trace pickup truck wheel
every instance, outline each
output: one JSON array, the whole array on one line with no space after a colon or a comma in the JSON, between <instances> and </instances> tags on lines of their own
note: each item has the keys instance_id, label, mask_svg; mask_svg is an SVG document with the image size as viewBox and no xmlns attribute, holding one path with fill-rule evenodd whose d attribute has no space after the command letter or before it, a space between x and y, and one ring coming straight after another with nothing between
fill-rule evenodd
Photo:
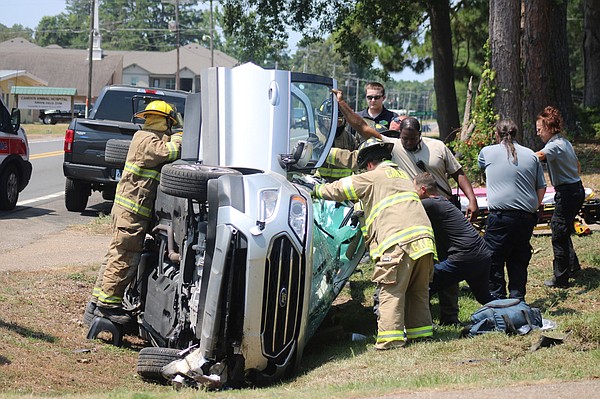
<instances>
[{"instance_id":1,"label":"pickup truck wheel","mask_svg":"<svg viewBox=\"0 0 600 399\"><path fill-rule=\"evenodd\" d=\"M8 165L0 175L0 210L11 210L15 208L18 199L19 191L19 175L15 166L13 165Z\"/></svg>"},{"instance_id":2,"label":"pickup truck wheel","mask_svg":"<svg viewBox=\"0 0 600 399\"><path fill-rule=\"evenodd\" d=\"M161 172L160 187L163 192L176 197L185 198L191 198L202 202L207 200L207 181L214 179L226 174L241 174L240 172L232 169L216 166L211 166L194 163L177 163L175 164L168 164L163 167Z\"/></svg>"},{"instance_id":3,"label":"pickup truck wheel","mask_svg":"<svg viewBox=\"0 0 600 399\"><path fill-rule=\"evenodd\" d=\"M73 212L81 212L86 209L89 197L91 194L91 188L89 184L84 183L74 180L67 178L65 185L65 205L67 210Z\"/></svg>"},{"instance_id":4,"label":"pickup truck wheel","mask_svg":"<svg viewBox=\"0 0 600 399\"><path fill-rule=\"evenodd\" d=\"M131 140L111 139L107 141L105 149L105 161L111 164L123 167L125 165L127 154L130 146Z\"/></svg>"},{"instance_id":5,"label":"pickup truck wheel","mask_svg":"<svg viewBox=\"0 0 600 399\"><path fill-rule=\"evenodd\" d=\"M43 120L44 124L56 124L55 120L50 116L48 115L46 115Z\"/></svg>"},{"instance_id":6,"label":"pickup truck wheel","mask_svg":"<svg viewBox=\"0 0 600 399\"><path fill-rule=\"evenodd\" d=\"M136 370L138 374L144 379L152 381L157 381L164 382L161 372L161 368L174 361L182 358L179 354L182 350L171 348L147 347L140 350Z\"/></svg>"}]
</instances>

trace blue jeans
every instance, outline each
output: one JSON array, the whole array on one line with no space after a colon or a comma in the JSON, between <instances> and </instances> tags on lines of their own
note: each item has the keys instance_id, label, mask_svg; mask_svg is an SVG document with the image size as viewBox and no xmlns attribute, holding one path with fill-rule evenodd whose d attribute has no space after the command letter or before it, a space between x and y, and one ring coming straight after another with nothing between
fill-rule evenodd
<instances>
[{"instance_id":1,"label":"blue jeans","mask_svg":"<svg viewBox=\"0 0 600 399\"><path fill-rule=\"evenodd\" d=\"M576 271L580 269L579 261L573 247L571 236L574 226L574 220L578 213L583 203L585 195L584 189L581 182L570 184L555 186L555 208L550 223L552 234L552 243L554 256L553 265L554 278L557 283L564 284L568 283L571 271Z\"/></svg>"},{"instance_id":2,"label":"blue jeans","mask_svg":"<svg viewBox=\"0 0 600 399\"><path fill-rule=\"evenodd\" d=\"M491 259L488 257L483 257L475 261L467 262L451 261L447 259L439 263L434 265L434 273L433 280L430 284L430 296L448 287L455 285L461 281L465 280L469 286L473 294L478 302L483 305L495 299L490 293L488 284Z\"/></svg>"},{"instance_id":3,"label":"blue jeans","mask_svg":"<svg viewBox=\"0 0 600 399\"><path fill-rule=\"evenodd\" d=\"M532 255L532 249L530 242L534 227L537 223L537 214L521 211L511 210L507 211L489 211L484 239L492 252L492 256L489 281L489 288L492 295L499 300L507 297L507 287L504 270L505 266L508 276L508 293L510 298L525 300L527 277L527 268Z\"/></svg>"}]
</instances>

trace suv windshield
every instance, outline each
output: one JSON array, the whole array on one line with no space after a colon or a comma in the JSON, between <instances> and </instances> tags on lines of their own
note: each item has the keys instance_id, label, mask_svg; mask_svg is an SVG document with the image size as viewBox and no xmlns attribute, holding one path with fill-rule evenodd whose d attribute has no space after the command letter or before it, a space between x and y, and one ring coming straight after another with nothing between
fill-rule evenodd
<instances>
[{"instance_id":1,"label":"suv windshield","mask_svg":"<svg viewBox=\"0 0 600 399\"><path fill-rule=\"evenodd\" d=\"M313 151L311 160L315 162L319 160L327 143L332 130L331 125L334 110L333 99L331 92L332 87L321 83L297 83L292 83L291 91L290 112L290 148L294 148L298 141L303 140L310 142L313 146Z\"/></svg>"}]
</instances>

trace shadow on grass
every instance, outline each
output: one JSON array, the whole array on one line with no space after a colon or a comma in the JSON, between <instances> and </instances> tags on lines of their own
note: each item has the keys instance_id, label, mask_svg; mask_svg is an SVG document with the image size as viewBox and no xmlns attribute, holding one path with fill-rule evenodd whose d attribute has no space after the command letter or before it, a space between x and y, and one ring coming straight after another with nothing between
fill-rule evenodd
<instances>
[{"instance_id":1,"label":"shadow on grass","mask_svg":"<svg viewBox=\"0 0 600 399\"><path fill-rule=\"evenodd\" d=\"M574 286L577 288L582 287L585 291L581 292L583 293L594 290L600 287L600 269L595 267L587 267L581 269L578 273L573 279Z\"/></svg>"},{"instance_id":2,"label":"shadow on grass","mask_svg":"<svg viewBox=\"0 0 600 399\"><path fill-rule=\"evenodd\" d=\"M596 290L600 287L600 269L593 267L588 267L581 270L573 280L569 288L545 288L547 295L541 297L530 303L531 307L536 307L549 314L555 316L573 315L580 314L580 311L567 307L560 306L560 304L565 302L573 295L583 295Z\"/></svg>"},{"instance_id":3,"label":"shadow on grass","mask_svg":"<svg viewBox=\"0 0 600 399\"><path fill-rule=\"evenodd\" d=\"M44 332L35 331L29 328L18 325L14 323L8 323L0 319L0 328L6 329L14 332L26 338L39 340L52 343L56 342L56 338L53 336L43 333Z\"/></svg>"}]
</instances>

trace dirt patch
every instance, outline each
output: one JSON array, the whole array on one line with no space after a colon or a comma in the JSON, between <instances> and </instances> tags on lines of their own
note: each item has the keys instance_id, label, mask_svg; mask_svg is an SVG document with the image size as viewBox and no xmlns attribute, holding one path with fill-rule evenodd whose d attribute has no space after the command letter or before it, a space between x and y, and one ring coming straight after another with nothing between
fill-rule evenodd
<instances>
[{"instance_id":1,"label":"dirt patch","mask_svg":"<svg viewBox=\"0 0 600 399\"><path fill-rule=\"evenodd\" d=\"M0 271L22 271L45 270L72 265L84 265L88 266L99 265L105 255L110 239L110 234L98 234L87 232L88 227L79 227L64 230L57 233L45 236L24 246L10 249L2 254L2 261L0 265Z\"/></svg>"}]
</instances>

